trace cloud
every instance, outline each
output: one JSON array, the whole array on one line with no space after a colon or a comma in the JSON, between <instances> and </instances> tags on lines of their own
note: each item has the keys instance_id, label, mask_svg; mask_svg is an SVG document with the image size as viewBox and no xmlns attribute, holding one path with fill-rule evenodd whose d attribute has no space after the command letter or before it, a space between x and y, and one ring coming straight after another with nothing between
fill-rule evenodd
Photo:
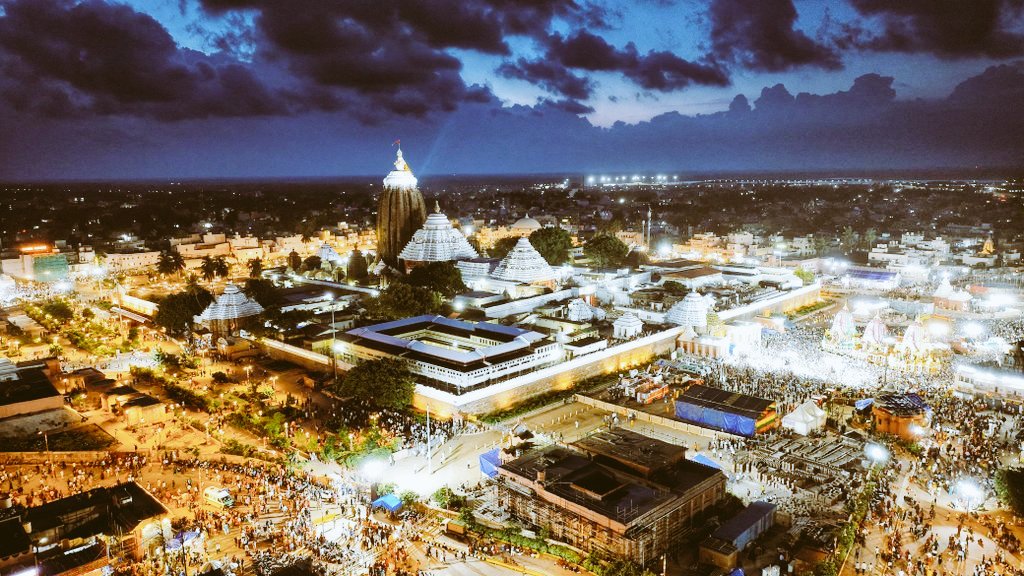
<instances>
[{"instance_id":1,"label":"cloud","mask_svg":"<svg viewBox=\"0 0 1024 576\"><path fill-rule=\"evenodd\" d=\"M664 92L677 90L694 84L718 86L726 86L730 83L726 71L713 63L700 63L688 61L666 51L650 51L645 55L640 54L635 45L631 42L621 49L614 47L597 35L582 30L566 37L556 33L546 40L548 60L569 68L592 71L619 72L642 88Z\"/></svg>"},{"instance_id":2,"label":"cloud","mask_svg":"<svg viewBox=\"0 0 1024 576\"><path fill-rule=\"evenodd\" d=\"M407 149L407 157L424 185L430 186L430 174L657 172L712 176L728 173L827 172L836 176L899 170L910 176L915 169L1021 166L1024 155L1024 112L1018 104L1024 97L1024 65L997 65L960 83L946 99L901 101L895 98L893 78L870 73L857 78L848 89L821 94L793 93L782 84L765 88L752 106L738 97L730 110L707 115L662 114L646 122L597 127L580 115L579 103L545 100L536 105L504 107L496 100L466 103L453 112L431 115L416 123L396 116L369 127L345 114L314 113L284 118L227 118L213 122L173 124L142 120L87 118L58 123L32 123L23 115L10 117L0 105L0 124L18 133L18 144L0 152L0 178L101 178L116 174L123 178L233 176L334 176L348 174L383 174L388 170L389 144L399 135Z\"/></svg>"},{"instance_id":3,"label":"cloud","mask_svg":"<svg viewBox=\"0 0 1024 576\"><path fill-rule=\"evenodd\" d=\"M4 12L0 20L0 68L3 72L0 87L4 99L19 109L51 116L129 113L169 120L215 116L247 116L286 113L286 103L281 95L265 85L247 68L232 60L224 60L178 48L166 30L150 16L136 12L130 7L93 0L76 3L66 0L42 1L28 0L9 0L3 3Z\"/></svg>"},{"instance_id":4,"label":"cloud","mask_svg":"<svg viewBox=\"0 0 1024 576\"><path fill-rule=\"evenodd\" d=\"M544 37L555 20L577 26L604 26L604 13L598 6L569 0L538 0L526 3L509 0L381 0L373 2L317 2L296 9L292 0L201 0L206 11L219 14L243 9L256 12L255 21L261 40L256 56L264 61L281 63L301 84L299 92L317 94L311 104L332 109L347 108L362 118L381 120L390 114L422 116L434 111L452 111L462 103L488 101L492 96L486 88L466 85L461 76L462 62L449 51L453 49L471 50L487 54L512 56L507 40L511 36ZM566 77L559 79L525 62L520 67L518 62L504 72L526 79L537 78L557 89L579 93L583 86Z\"/></svg>"},{"instance_id":5,"label":"cloud","mask_svg":"<svg viewBox=\"0 0 1024 576\"><path fill-rule=\"evenodd\" d=\"M842 62L835 48L813 40L795 27L798 14L791 0L758 0L754 2L743 0L713 0L709 9L712 49L714 55L722 60L737 63L751 70L777 72L805 66L834 70L842 68Z\"/></svg>"},{"instance_id":6,"label":"cloud","mask_svg":"<svg viewBox=\"0 0 1024 576\"><path fill-rule=\"evenodd\" d=\"M547 60L528 60L524 58L518 58L514 63L509 61L503 62L496 70L498 74L504 77L524 80L542 87L547 90L575 100L586 100L592 95L593 85L589 79L573 74L569 69Z\"/></svg>"},{"instance_id":7,"label":"cloud","mask_svg":"<svg viewBox=\"0 0 1024 576\"><path fill-rule=\"evenodd\" d=\"M1011 23L1024 16L1024 0L972 0L965 2L950 0L849 0L861 15L880 21L881 31L876 33L861 27L851 27L848 35L851 44L868 50L906 52L928 52L944 58L987 57L1006 57L1024 54L1024 35L1011 29Z\"/></svg>"}]
</instances>

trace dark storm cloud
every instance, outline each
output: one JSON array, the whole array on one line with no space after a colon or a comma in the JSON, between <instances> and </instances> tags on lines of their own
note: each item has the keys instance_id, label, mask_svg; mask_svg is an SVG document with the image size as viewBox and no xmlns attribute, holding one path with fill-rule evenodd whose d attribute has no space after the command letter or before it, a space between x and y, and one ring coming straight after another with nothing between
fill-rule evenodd
<instances>
[{"instance_id":1,"label":"dark storm cloud","mask_svg":"<svg viewBox=\"0 0 1024 576\"><path fill-rule=\"evenodd\" d=\"M591 96L593 88L592 82L583 77L577 76L564 66L543 59L533 60L519 58L514 62L506 61L497 68L497 73L503 77L524 80L542 87L547 90L577 100L585 100Z\"/></svg>"},{"instance_id":2,"label":"dark storm cloud","mask_svg":"<svg viewBox=\"0 0 1024 576\"><path fill-rule=\"evenodd\" d=\"M851 26L846 29L845 39L848 44L872 50L906 52L928 52L944 58L974 57L978 56L1003 57L1024 54L1024 34L1010 29L1010 23L1024 16L1024 0L849 0L855 9L864 16L879 19L882 32L875 33L858 26Z\"/></svg>"},{"instance_id":3,"label":"dark storm cloud","mask_svg":"<svg viewBox=\"0 0 1024 576\"><path fill-rule=\"evenodd\" d=\"M840 56L833 47L817 42L795 27L798 14L791 0L713 0L708 13L711 25L711 41L714 55L723 60L737 63L752 70L776 72L804 66L816 67L832 70L842 68Z\"/></svg>"},{"instance_id":4,"label":"dark storm cloud","mask_svg":"<svg viewBox=\"0 0 1024 576\"><path fill-rule=\"evenodd\" d=\"M508 56L512 54L506 40L510 36L544 37L555 18L577 25L603 26L604 14L600 7L571 0L538 0L526 3L509 0L371 0L343 2L317 2L298 8L289 0L203 0L203 5L209 12L222 13L242 9L257 10L255 22L263 40L257 54L267 61L282 62L303 85L301 91L321 94L317 102L327 101L330 108L347 108L364 117L380 117L382 113L420 116L435 110L453 111L460 103L488 101L491 97L488 89L465 85L460 75L462 62L448 51L455 48ZM579 94L582 86L566 78L559 80L548 74L543 81ZM544 71L524 66L520 77L529 79Z\"/></svg>"},{"instance_id":5,"label":"dark storm cloud","mask_svg":"<svg viewBox=\"0 0 1024 576\"><path fill-rule=\"evenodd\" d=\"M726 71L716 64L691 62L666 51L650 51L646 54L640 54L635 45L631 42L621 49L612 46L601 37L581 30L567 37L556 34L546 39L548 61L570 68L592 71L619 72L641 87L649 90L670 91L681 89L693 84L720 86L727 86L730 80Z\"/></svg>"},{"instance_id":6,"label":"dark storm cloud","mask_svg":"<svg viewBox=\"0 0 1024 576\"><path fill-rule=\"evenodd\" d=\"M70 1L9 0L2 3L4 14L0 19L0 66L3 72L0 88L4 99L16 108L53 116L67 116L91 113L106 114L130 113L170 120L214 116L251 116L283 113L285 109L282 99L264 85L244 66L178 48L166 30L149 16L122 5L113 5L97 0L74 3Z\"/></svg>"}]
</instances>

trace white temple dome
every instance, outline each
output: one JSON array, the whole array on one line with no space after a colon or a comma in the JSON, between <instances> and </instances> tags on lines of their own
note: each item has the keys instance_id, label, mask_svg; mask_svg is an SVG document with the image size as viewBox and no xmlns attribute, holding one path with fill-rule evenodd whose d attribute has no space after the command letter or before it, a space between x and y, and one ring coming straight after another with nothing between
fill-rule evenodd
<instances>
[{"instance_id":1,"label":"white temple dome","mask_svg":"<svg viewBox=\"0 0 1024 576\"><path fill-rule=\"evenodd\" d=\"M526 216L516 221L511 227L512 230L522 232L530 232L541 229L542 226L536 219L532 218L527 214Z\"/></svg>"},{"instance_id":2,"label":"white temple dome","mask_svg":"<svg viewBox=\"0 0 1024 576\"><path fill-rule=\"evenodd\" d=\"M257 302L249 297L234 284L228 284L221 295L212 303L196 318L198 323L213 321L233 320L258 315L264 311L263 307Z\"/></svg>"},{"instance_id":3,"label":"white temple dome","mask_svg":"<svg viewBox=\"0 0 1024 576\"><path fill-rule=\"evenodd\" d=\"M843 341L850 339L856 335L856 326L852 315L849 310L848 306L844 304L843 308L834 316L830 332L832 340Z\"/></svg>"},{"instance_id":4,"label":"white temple dome","mask_svg":"<svg viewBox=\"0 0 1024 576\"><path fill-rule=\"evenodd\" d=\"M862 338L862 342L873 345L882 345L888 336L888 328L877 313L866 326Z\"/></svg>"},{"instance_id":5,"label":"white temple dome","mask_svg":"<svg viewBox=\"0 0 1024 576\"><path fill-rule=\"evenodd\" d=\"M318 250L317 255L320 259L322 263L329 263L333 265L340 263L343 259L334 248L330 246L327 242L323 242Z\"/></svg>"},{"instance_id":6,"label":"white temple dome","mask_svg":"<svg viewBox=\"0 0 1024 576\"><path fill-rule=\"evenodd\" d=\"M399 259L408 262L443 262L464 259L477 258L478 254L459 230L455 229L449 219L441 213L439 205L435 204L435 212L428 216L423 226L415 232L412 238L403 249L399 255Z\"/></svg>"},{"instance_id":7,"label":"white temple dome","mask_svg":"<svg viewBox=\"0 0 1024 576\"><path fill-rule=\"evenodd\" d=\"M498 265L492 274L494 278L502 280L523 283L548 282L555 279L555 271L525 237L521 237L508 254Z\"/></svg>"},{"instance_id":8,"label":"white temple dome","mask_svg":"<svg viewBox=\"0 0 1024 576\"><path fill-rule=\"evenodd\" d=\"M935 292L933 296L936 298L941 298L943 299L948 298L953 295L954 289L949 281L948 276L943 276L943 278Z\"/></svg>"},{"instance_id":9,"label":"white temple dome","mask_svg":"<svg viewBox=\"0 0 1024 576\"><path fill-rule=\"evenodd\" d=\"M707 326L707 315L710 308L707 300L695 291L689 293L681 300L672 306L667 313L665 317L666 322L677 325L703 328Z\"/></svg>"},{"instance_id":10,"label":"white temple dome","mask_svg":"<svg viewBox=\"0 0 1024 576\"><path fill-rule=\"evenodd\" d=\"M395 168L384 178L383 183L386 188L403 189L415 189L418 182L408 165L404 160L401 148L398 147L396 160L394 163Z\"/></svg>"}]
</instances>

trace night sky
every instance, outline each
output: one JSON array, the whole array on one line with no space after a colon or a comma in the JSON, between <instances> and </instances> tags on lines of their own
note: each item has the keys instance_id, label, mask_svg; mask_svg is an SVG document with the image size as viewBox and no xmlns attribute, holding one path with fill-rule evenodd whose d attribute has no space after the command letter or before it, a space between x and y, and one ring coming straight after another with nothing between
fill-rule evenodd
<instances>
[{"instance_id":1,"label":"night sky","mask_svg":"<svg viewBox=\"0 0 1024 576\"><path fill-rule=\"evenodd\" d=\"M0 0L0 180L380 176L390 168L393 141L400 138L409 163L417 174L654 171L677 173L897 170L1024 166L1024 0L302 0Z\"/></svg>"}]
</instances>

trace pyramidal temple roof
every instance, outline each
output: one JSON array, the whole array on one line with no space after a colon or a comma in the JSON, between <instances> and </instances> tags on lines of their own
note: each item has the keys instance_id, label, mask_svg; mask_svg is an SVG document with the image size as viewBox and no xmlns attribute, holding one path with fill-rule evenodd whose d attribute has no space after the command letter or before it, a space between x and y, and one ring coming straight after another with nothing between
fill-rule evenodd
<instances>
[{"instance_id":1,"label":"pyramidal temple roof","mask_svg":"<svg viewBox=\"0 0 1024 576\"><path fill-rule=\"evenodd\" d=\"M525 237L521 237L513 248L498 265L492 274L494 278L502 280L522 283L545 282L555 279L555 271Z\"/></svg>"},{"instance_id":2,"label":"pyramidal temple roof","mask_svg":"<svg viewBox=\"0 0 1024 576\"><path fill-rule=\"evenodd\" d=\"M453 261L462 259L477 258L478 254L459 230L455 229L447 217L440 210L439 205L435 204L435 212L428 216L423 226L415 232L412 238L403 249L399 255L399 259L414 262L436 262Z\"/></svg>"},{"instance_id":3,"label":"pyramidal temple roof","mask_svg":"<svg viewBox=\"0 0 1024 576\"><path fill-rule=\"evenodd\" d=\"M264 311L263 307L257 302L249 297L234 284L228 284L221 295L196 318L200 321L223 320L229 320L258 315Z\"/></svg>"}]
</instances>

